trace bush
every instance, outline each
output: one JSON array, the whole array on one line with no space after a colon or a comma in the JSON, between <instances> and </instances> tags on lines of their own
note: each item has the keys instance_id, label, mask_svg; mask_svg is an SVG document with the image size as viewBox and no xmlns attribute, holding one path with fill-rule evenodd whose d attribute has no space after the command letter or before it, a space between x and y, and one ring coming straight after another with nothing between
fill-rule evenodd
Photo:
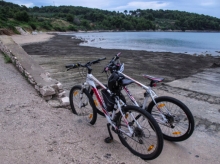
<instances>
[{"instance_id":1,"label":"bush","mask_svg":"<svg viewBox=\"0 0 220 164\"><path fill-rule=\"evenodd\" d=\"M68 14L66 18L67 21L69 22L73 22L74 20L74 16L70 14Z\"/></svg>"},{"instance_id":2,"label":"bush","mask_svg":"<svg viewBox=\"0 0 220 164\"><path fill-rule=\"evenodd\" d=\"M8 23L4 26L8 29L11 30L16 34L20 34L15 27L17 25L13 23Z\"/></svg>"},{"instance_id":3,"label":"bush","mask_svg":"<svg viewBox=\"0 0 220 164\"><path fill-rule=\"evenodd\" d=\"M67 30L72 31L77 31L77 28L75 26L71 25L70 24L67 28Z\"/></svg>"},{"instance_id":4,"label":"bush","mask_svg":"<svg viewBox=\"0 0 220 164\"><path fill-rule=\"evenodd\" d=\"M37 16L37 21L40 22L44 22L44 19L42 18L38 18Z\"/></svg>"},{"instance_id":5,"label":"bush","mask_svg":"<svg viewBox=\"0 0 220 164\"><path fill-rule=\"evenodd\" d=\"M53 27L55 31L65 32L66 30L64 28L57 26L55 26Z\"/></svg>"},{"instance_id":6,"label":"bush","mask_svg":"<svg viewBox=\"0 0 220 164\"><path fill-rule=\"evenodd\" d=\"M37 27L36 27L35 23L32 22L30 23L29 24L33 30L36 30Z\"/></svg>"},{"instance_id":7,"label":"bush","mask_svg":"<svg viewBox=\"0 0 220 164\"><path fill-rule=\"evenodd\" d=\"M7 55L3 53L4 57L5 64L6 63L12 63L12 62L11 58Z\"/></svg>"},{"instance_id":8,"label":"bush","mask_svg":"<svg viewBox=\"0 0 220 164\"><path fill-rule=\"evenodd\" d=\"M2 14L0 14L0 20L5 21L7 21L7 18Z\"/></svg>"},{"instance_id":9,"label":"bush","mask_svg":"<svg viewBox=\"0 0 220 164\"><path fill-rule=\"evenodd\" d=\"M49 23L44 23L42 24L42 28L43 28L47 30L51 30L52 29L52 25Z\"/></svg>"},{"instance_id":10,"label":"bush","mask_svg":"<svg viewBox=\"0 0 220 164\"><path fill-rule=\"evenodd\" d=\"M19 12L21 11L17 12L15 18L20 21L28 22L30 19L30 18L27 12L25 11L23 11Z\"/></svg>"}]
</instances>

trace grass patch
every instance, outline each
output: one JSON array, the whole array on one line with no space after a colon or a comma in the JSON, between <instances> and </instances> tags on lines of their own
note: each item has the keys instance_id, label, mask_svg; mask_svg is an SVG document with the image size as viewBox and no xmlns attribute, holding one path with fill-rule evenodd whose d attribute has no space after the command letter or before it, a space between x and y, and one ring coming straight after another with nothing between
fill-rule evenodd
<instances>
[{"instance_id":1,"label":"grass patch","mask_svg":"<svg viewBox=\"0 0 220 164\"><path fill-rule=\"evenodd\" d=\"M3 54L5 63L12 63L12 61L10 57L4 53Z\"/></svg>"}]
</instances>

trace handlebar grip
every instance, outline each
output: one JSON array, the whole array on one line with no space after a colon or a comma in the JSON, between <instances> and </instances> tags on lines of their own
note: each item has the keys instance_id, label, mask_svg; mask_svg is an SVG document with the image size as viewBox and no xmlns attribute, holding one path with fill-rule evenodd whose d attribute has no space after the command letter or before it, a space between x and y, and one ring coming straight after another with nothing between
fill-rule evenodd
<instances>
[{"instance_id":1,"label":"handlebar grip","mask_svg":"<svg viewBox=\"0 0 220 164\"><path fill-rule=\"evenodd\" d=\"M67 70L73 69L79 67L79 65L77 64L72 64L64 66L68 69Z\"/></svg>"},{"instance_id":2,"label":"handlebar grip","mask_svg":"<svg viewBox=\"0 0 220 164\"><path fill-rule=\"evenodd\" d=\"M119 59L120 54L122 53L120 51L119 53L115 55L109 63L113 63L114 62L118 59Z\"/></svg>"},{"instance_id":3,"label":"handlebar grip","mask_svg":"<svg viewBox=\"0 0 220 164\"><path fill-rule=\"evenodd\" d=\"M106 57L102 58L95 60L89 63L94 64L99 63L101 61L106 59Z\"/></svg>"},{"instance_id":4,"label":"handlebar grip","mask_svg":"<svg viewBox=\"0 0 220 164\"><path fill-rule=\"evenodd\" d=\"M74 64L71 64L69 65L64 66L67 68L72 68Z\"/></svg>"},{"instance_id":5,"label":"handlebar grip","mask_svg":"<svg viewBox=\"0 0 220 164\"><path fill-rule=\"evenodd\" d=\"M104 57L99 59L101 60L99 61L104 60L106 59L106 57Z\"/></svg>"},{"instance_id":6,"label":"handlebar grip","mask_svg":"<svg viewBox=\"0 0 220 164\"><path fill-rule=\"evenodd\" d=\"M121 53L120 51L119 53L115 55L119 58L119 57Z\"/></svg>"}]
</instances>

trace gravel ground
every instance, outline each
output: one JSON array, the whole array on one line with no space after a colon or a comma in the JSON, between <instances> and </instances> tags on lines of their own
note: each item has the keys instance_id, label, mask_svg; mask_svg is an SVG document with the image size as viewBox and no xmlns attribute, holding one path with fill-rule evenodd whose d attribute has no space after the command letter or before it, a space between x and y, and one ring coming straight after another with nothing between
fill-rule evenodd
<instances>
[{"instance_id":1,"label":"gravel ground","mask_svg":"<svg viewBox=\"0 0 220 164\"><path fill-rule=\"evenodd\" d=\"M12 64L4 64L3 55L0 55L0 108L1 106L0 115L0 164L13 164L42 163L46 164L53 163L110 163L145 163L140 159L132 155L123 145L118 142L114 142L113 144L105 144L104 139L107 135L106 124L102 124L102 121L97 121L97 123L94 127L86 124L80 118L75 116L67 109L58 108L53 108L41 98L35 90L16 69Z\"/></svg>"},{"instance_id":2,"label":"gravel ground","mask_svg":"<svg viewBox=\"0 0 220 164\"><path fill-rule=\"evenodd\" d=\"M78 164L101 163L124 164L145 163L156 164L160 163L167 164L175 164L179 163L184 164L192 163L207 164L215 164L219 162L219 138L219 134L208 133L204 131L196 130L190 138L185 141L178 143L174 143L165 141L163 151L157 159L150 161L144 161L130 153L123 145L116 140L110 144L104 143L104 139L107 135L106 121L100 116L94 126L90 126L74 115L68 109L56 108L50 107L38 94L34 89L15 68L13 65L4 63L2 54L0 57L0 108L0 164L40 164L38 163L51 164L57 163L63 164L78 163Z\"/></svg>"}]
</instances>

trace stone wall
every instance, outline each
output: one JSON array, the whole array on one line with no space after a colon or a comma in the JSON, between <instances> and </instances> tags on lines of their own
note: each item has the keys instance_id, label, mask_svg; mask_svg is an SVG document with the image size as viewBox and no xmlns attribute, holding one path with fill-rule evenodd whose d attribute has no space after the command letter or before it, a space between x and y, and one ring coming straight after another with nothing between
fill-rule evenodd
<instances>
[{"instance_id":1,"label":"stone wall","mask_svg":"<svg viewBox=\"0 0 220 164\"><path fill-rule=\"evenodd\" d=\"M10 48L8 48L11 47L11 43L9 47L6 45L4 44L9 42L8 37L10 36L0 36L0 51L6 55L11 58L12 62L17 68L24 77L31 83L41 96L53 106L56 107L64 107L69 106L69 98L65 96L65 91L63 90L63 86L60 82L56 80L51 78L49 73L48 72L44 72L40 66L38 65L40 69L36 69L36 71L42 70L34 75L33 75L29 72L34 72L32 71L34 70L30 71L23 66L16 55L14 54ZM35 62L29 59L28 61L33 63ZM15 46L20 46L15 43L14 47ZM36 67L36 63L34 66ZM35 77L38 76L39 74L39 77ZM24 60L23 63L25 62Z\"/></svg>"}]
</instances>

